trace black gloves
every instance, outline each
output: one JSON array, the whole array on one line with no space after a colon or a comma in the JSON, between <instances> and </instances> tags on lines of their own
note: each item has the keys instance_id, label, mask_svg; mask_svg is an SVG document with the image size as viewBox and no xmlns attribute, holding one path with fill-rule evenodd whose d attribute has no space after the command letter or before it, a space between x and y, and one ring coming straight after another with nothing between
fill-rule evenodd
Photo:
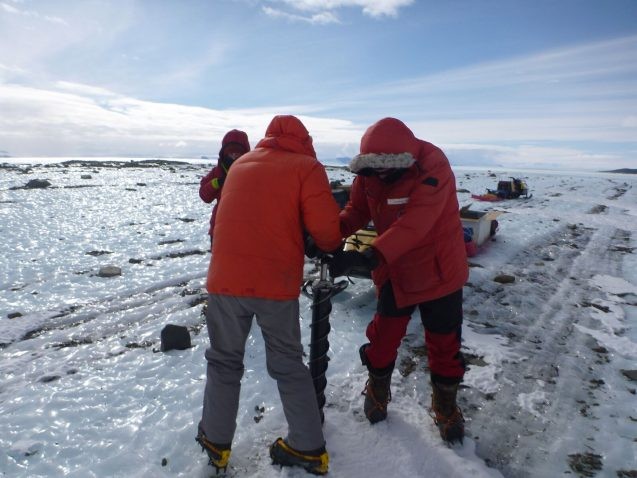
<instances>
[{"instance_id":1,"label":"black gloves","mask_svg":"<svg viewBox=\"0 0 637 478\"><path fill-rule=\"evenodd\" d=\"M220 160L221 163L226 174L228 172L235 160L231 157L227 156L223 156Z\"/></svg>"},{"instance_id":2,"label":"black gloves","mask_svg":"<svg viewBox=\"0 0 637 478\"><path fill-rule=\"evenodd\" d=\"M330 275L334 278L348 274L355 269L359 270L364 269L371 271L379 265L379 257L371 247L362 252L354 251L338 251L330 261L329 268Z\"/></svg>"},{"instance_id":3,"label":"black gloves","mask_svg":"<svg viewBox=\"0 0 637 478\"><path fill-rule=\"evenodd\" d=\"M304 235L304 252L307 257L311 259L314 259L326 253L332 255L338 254L342 248L343 244L339 245L339 247L333 251L324 251L317 246L313 238L306 232Z\"/></svg>"},{"instance_id":4,"label":"black gloves","mask_svg":"<svg viewBox=\"0 0 637 478\"><path fill-rule=\"evenodd\" d=\"M312 237L306 233L304 240L304 252L307 257L311 259L316 258L320 251Z\"/></svg>"}]
</instances>

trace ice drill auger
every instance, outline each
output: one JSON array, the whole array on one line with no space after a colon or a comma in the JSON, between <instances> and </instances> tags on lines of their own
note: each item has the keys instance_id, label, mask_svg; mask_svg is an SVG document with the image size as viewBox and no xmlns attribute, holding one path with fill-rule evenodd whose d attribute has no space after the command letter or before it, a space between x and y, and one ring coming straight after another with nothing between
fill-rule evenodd
<instances>
[{"instance_id":1,"label":"ice drill auger","mask_svg":"<svg viewBox=\"0 0 637 478\"><path fill-rule=\"evenodd\" d=\"M303 287L303 293L312 300L312 309L310 351L310 356L308 364L312 378L322 422L325 420L323 410L326 400L324 392L327 384L326 374L329 359L327 355L329 348L328 336L331 329L329 318L332 309L331 298L346 288L349 283L345 280L334 283L329 276L329 265L330 255L321 253L318 257L320 274L318 279L307 281Z\"/></svg>"}]
</instances>

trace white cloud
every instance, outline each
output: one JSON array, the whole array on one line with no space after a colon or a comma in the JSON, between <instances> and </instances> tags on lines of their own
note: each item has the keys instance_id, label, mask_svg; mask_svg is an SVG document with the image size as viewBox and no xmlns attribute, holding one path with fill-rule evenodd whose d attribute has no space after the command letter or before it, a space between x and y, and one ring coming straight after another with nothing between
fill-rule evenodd
<instances>
[{"instance_id":1,"label":"white cloud","mask_svg":"<svg viewBox=\"0 0 637 478\"><path fill-rule=\"evenodd\" d=\"M0 148L15 156L124 155L180 156L214 154L222 137L229 129L238 128L245 130L254 144L263 137L266 127L276 114L294 114L295 107L286 106L248 110L216 110L205 108L143 101L115 94L102 89L69 83L57 83L57 87L66 91L54 91L15 85L0 84L0 109L4 113L0 118ZM343 143L355 143L360 137L361 129L344 120L299 116L313 135L317 150L331 155L336 151L342 151Z\"/></svg>"},{"instance_id":2,"label":"white cloud","mask_svg":"<svg viewBox=\"0 0 637 478\"><path fill-rule=\"evenodd\" d=\"M468 165L477 166L497 166L513 168L534 168L582 170L598 170L623 167L631 167L631 160L621 155L609 154L595 154L581 149L570 147L554 147L527 145L513 146L504 146L496 144L471 144L437 143L443 149L453 165L458 166Z\"/></svg>"},{"instance_id":3,"label":"white cloud","mask_svg":"<svg viewBox=\"0 0 637 478\"><path fill-rule=\"evenodd\" d=\"M625 79L630 93L635 94L637 90L635 79L637 72L637 35L606 41L559 49L523 57L488 62L436 73L430 75L393 82L376 89L375 93L385 96L392 96L396 94L434 94L451 91L502 91L502 96L508 93L503 87L516 88L516 92L563 94L569 97L582 94L603 96L615 93L618 87L617 80L621 78ZM606 81L609 88L600 90L599 81Z\"/></svg>"},{"instance_id":4,"label":"white cloud","mask_svg":"<svg viewBox=\"0 0 637 478\"><path fill-rule=\"evenodd\" d=\"M29 71L29 79L34 83L49 77L51 71L61 69L60 65L69 60L80 62L85 51L92 52L81 66L86 67L90 61L97 61L96 54L117 42L123 32L131 28L135 20L135 9L133 2L101 3L96 12L96 2L75 2L73 8L63 8L56 2L41 2L51 9L56 8L64 13L64 21L49 21L57 17L47 16L27 9L19 10L13 6L18 13L2 16L2 26L0 30L0 59L6 65L10 65ZM71 75L77 72L69 68L67 72ZM73 51L73 56L65 55L68 51Z\"/></svg>"},{"instance_id":5,"label":"white cloud","mask_svg":"<svg viewBox=\"0 0 637 478\"><path fill-rule=\"evenodd\" d=\"M116 93L103 88L87 85L64 81L59 81L54 84L58 89L81 95L91 96L96 97L111 96L116 96Z\"/></svg>"},{"instance_id":6,"label":"white cloud","mask_svg":"<svg viewBox=\"0 0 637 478\"><path fill-rule=\"evenodd\" d=\"M279 0L279 3L284 3L294 10L316 12L316 11L325 12L350 7L356 7L361 8L364 14L374 17L390 16L394 17L398 15L399 9L413 4L415 0Z\"/></svg>"},{"instance_id":7,"label":"white cloud","mask_svg":"<svg viewBox=\"0 0 637 478\"><path fill-rule=\"evenodd\" d=\"M19 67L11 65L5 65L0 62L0 82L11 81L12 79L21 77L25 75L26 71Z\"/></svg>"},{"instance_id":8,"label":"white cloud","mask_svg":"<svg viewBox=\"0 0 637 478\"><path fill-rule=\"evenodd\" d=\"M609 41L563 48L534 55L474 65L420 77L363 88L341 88L338 94L324 93L314 103L278 105L252 109L219 110L137 100L100 87L72 82L57 82L50 88L30 88L7 82L26 69L5 60L0 66L0 147L14 155L125 154L164 155L214 154L219 140L228 129L237 127L248 131L253 144L261 137L274 114L293 114L301 116L313 137L320 156L330 158L355 155L362 134L367 126L384 116L395 116L403 120L423 139L452 148L456 157L473 158L492 164L561 164L565 167L576 167L580 164L593 167L634 167L637 130L637 35ZM190 83L197 86L199 76L231 51L232 45L219 41L205 55L150 81L161 82L168 88ZM470 149L458 147L465 144L480 145Z\"/></svg>"},{"instance_id":9,"label":"white cloud","mask_svg":"<svg viewBox=\"0 0 637 478\"><path fill-rule=\"evenodd\" d=\"M621 126L628 128L637 128L637 116L633 115L624 118L622 122Z\"/></svg>"},{"instance_id":10,"label":"white cloud","mask_svg":"<svg viewBox=\"0 0 637 478\"><path fill-rule=\"evenodd\" d=\"M59 17L55 16L44 15L32 10L22 10L15 7L6 3L0 3L0 7L6 12L12 14L44 20L48 22L61 24L62 25L68 25L65 20Z\"/></svg>"},{"instance_id":11,"label":"white cloud","mask_svg":"<svg viewBox=\"0 0 637 478\"><path fill-rule=\"evenodd\" d=\"M340 21L336 15L331 12L326 11L311 15L310 17L289 13L269 7L263 5L262 10L266 15L275 18L281 18L293 22L303 22L313 24L321 24L340 23Z\"/></svg>"},{"instance_id":12,"label":"white cloud","mask_svg":"<svg viewBox=\"0 0 637 478\"><path fill-rule=\"evenodd\" d=\"M5 12L13 14L18 14L21 12L17 8L5 3L0 3L0 6Z\"/></svg>"},{"instance_id":13,"label":"white cloud","mask_svg":"<svg viewBox=\"0 0 637 478\"><path fill-rule=\"evenodd\" d=\"M436 142L563 142L635 143L637 134L637 35L613 40L565 48L528 56L474 65L415 78L346 91L341 96L316 104L314 111L364 120L378 118L377 114L399 116L424 138Z\"/></svg>"},{"instance_id":14,"label":"white cloud","mask_svg":"<svg viewBox=\"0 0 637 478\"><path fill-rule=\"evenodd\" d=\"M15 156L78 156L87 155L106 156L129 155L156 156L185 156L214 155L225 132L233 127L247 131L253 146L263 136L266 126L275 114L296 114L306 126L313 137L319 158L327 160L356 154L361 136L368 125L335 118L324 118L303 114L303 105L239 110L214 110L206 108L141 101L97 88L68 83L57 83L57 87L66 91L50 91L14 85L0 85L0 108L4 113L0 119L0 148ZM407 122L417 136L441 146L455 165L479 164L496 166L589 169L607 169L611 167L631 167L630 159L608 153L595 153L574 147L542 146L525 143L525 136L519 130L543 127L547 134L556 129L555 138L559 137L559 123L544 125L528 125L507 121L492 123L487 121L451 122ZM460 143L460 138L476 138L476 143ZM501 145L503 139L511 143L519 142L514 146Z\"/></svg>"}]
</instances>

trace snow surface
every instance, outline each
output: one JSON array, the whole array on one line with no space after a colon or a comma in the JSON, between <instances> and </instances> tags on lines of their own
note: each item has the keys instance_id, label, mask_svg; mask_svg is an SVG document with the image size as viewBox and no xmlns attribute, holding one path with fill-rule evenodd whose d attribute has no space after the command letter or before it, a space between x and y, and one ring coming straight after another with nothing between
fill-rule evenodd
<instances>
[{"instance_id":1,"label":"snow surface","mask_svg":"<svg viewBox=\"0 0 637 478\"><path fill-rule=\"evenodd\" d=\"M447 447L441 441L428 413L430 394L422 328L418 319L411 320L393 379L388 421L371 426L360 412L366 375L357 354L376 301L370 281L356 278L333 302L325 429L332 477L484 477L635 476L637 465L637 384L621 371L637 370L637 261L636 256L637 176L615 174L536 171L508 171L456 168L458 188L479 194L511 175L525 178L534 197L490 204L472 201L468 192L458 192L460 203L478 210L500 209L498 234L470 261L471 275L465 291L463 347L470 365L460 397L468 432L463 446ZM208 341L202 314L203 285L209 259L207 231L210 207L198 199L198 183L210 162L136 164L115 168L113 161L65 163L42 159L39 164L9 163L0 169L0 475L15 477L54 476L93 477L214 476L194 438L201 408L205 377L204 351ZM276 387L265 371L263 341L256 324L249 339L238 422L229 475L240 477L302 477L304 471L271 466L267 446L287 431ZM183 351L158 352L160 330L169 323L189 326L194 347ZM309 345L310 300L301 297L303 343ZM122 268L121 277L101 278L97 272L107 264ZM48 189L15 189L36 178L52 182ZM330 179L352 181L348 171L329 167ZM513 284L499 284L492 279L502 272L516 277ZM306 272L311 278L314 265L306 263Z\"/></svg>"}]
</instances>

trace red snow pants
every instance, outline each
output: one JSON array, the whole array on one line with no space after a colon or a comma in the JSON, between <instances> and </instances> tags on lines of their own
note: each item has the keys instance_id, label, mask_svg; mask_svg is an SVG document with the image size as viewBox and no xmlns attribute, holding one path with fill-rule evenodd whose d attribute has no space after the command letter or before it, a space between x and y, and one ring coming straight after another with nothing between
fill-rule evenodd
<instances>
[{"instance_id":1,"label":"red snow pants","mask_svg":"<svg viewBox=\"0 0 637 478\"><path fill-rule=\"evenodd\" d=\"M391 285L389 281L381 287L377 307L377 312L367 328L366 333L370 343L364 350L370 366L375 369L382 369L393 363L397 357L397 351L404 336L413 311L418 307L424 330L430 372L433 381L453 383L461 380L465 371L465 363L460 351L461 343L461 329L463 317L462 304L462 289L440 298L399 309L396 305Z\"/></svg>"}]
</instances>

